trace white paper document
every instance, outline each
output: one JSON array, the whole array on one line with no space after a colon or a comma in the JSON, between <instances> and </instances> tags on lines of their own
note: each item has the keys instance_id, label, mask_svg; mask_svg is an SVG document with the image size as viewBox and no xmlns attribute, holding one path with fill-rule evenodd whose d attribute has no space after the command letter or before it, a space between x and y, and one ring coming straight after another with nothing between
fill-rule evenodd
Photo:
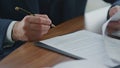
<instances>
[{"instance_id":1,"label":"white paper document","mask_svg":"<svg viewBox=\"0 0 120 68\"><path fill-rule=\"evenodd\" d=\"M53 38L46 40L41 41L41 42L46 44L50 46L61 50L72 54L86 59L94 60L98 62L100 62L106 65L113 66L117 65L115 64L117 63L112 62L108 55L107 54L105 50L105 48L102 36L98 34L90 32L85 30L80 30L82 31L79 31L66 35Z\"/></svg>"},{"instance_id":2,"label":"white paper document","mask_svg":"<svg viewBox=\"0 0 120 68\"><path fill-rule=\"evenodd\" d=\"M106 28L109 21L111 20L115 20L120 19L120 12L118 12L118 13L108 20L103 27L103 35L100 35L86 30L82 30L69 34L61 36L59 36L49 39L41 41L39 41L49 46L63 51L74 55L77 56L87 59L96 61L110 67L113 67L119 64L120 64L119 62L115 62L117 60L118 60L120 59L120 43L119 42L120 40L115 41L114 39L115 42L113 42L113 39L108 37L107 36L105 32L106 32ZM113 53L111 55L110 55L109 54L108 50L111 50L109 51ZM114 47L113 47L114 45L119 45ZM117 59L115 59L115 61L112 61L114 60L114 58L117 58ZM108 46L108 45L113 45L109 47ZM106 43L107 41L107 45ZM119 55L117 55L118 53ZM113 59L110 59L112 58L113 58ZM111 56L112 55L112 56L111 58Z\"/></svg>"},{"instance_id":3,"label":"white paper document","mask_svg":"<svg viewBox=\"0 0 120 68\"><path fill-rule=\"evenodd\" d=\"M69 61L58 64L53 67L54 68L108 68L108 67L97 62L95 62L91 60L76 60L72 61Z\"/></svg>"}]
</instances>

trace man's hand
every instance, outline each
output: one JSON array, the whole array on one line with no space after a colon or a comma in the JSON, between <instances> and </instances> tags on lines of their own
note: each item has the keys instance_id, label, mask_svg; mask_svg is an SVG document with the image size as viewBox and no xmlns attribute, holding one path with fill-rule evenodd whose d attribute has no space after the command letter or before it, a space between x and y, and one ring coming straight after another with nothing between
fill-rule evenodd
<instances>
[{"instance_id":1,"label":"man's hand","mask_svg":"<svg viewBox=\"0 0 120 68\"><path fill-rule=\"evenodd\" d=\"M117 12L120 10L120 6L116 6L112 7L109 11L109 16L111 17Z\"/></svg>"},{"instance_id":2,"label":"man's hand","mask_svg":"<svg viewBox=\"0 0 120 68\"><path fill-rule=\"evenodd\" d=\"M14 25L13 30L12 37L14 41L20 40L23 41L28 41L33 42L38 41L42 38L40 37L47 33L50 28L51 21L48 17L47 15L42 15L36 14L35 16L29 15L24 17L22 21L19 22Z\"/></svg>"},{"instance_id":3,"label":"man's hand","mask_svg":"<svg viewBox=\"0 0 120 68\"><path fill-rule=\"evenodd\" d=\"M111 34L114 32L119 31L120 29L120 20L116 21L110 21L107 27L108 33ZM115 6L111 8L109 12L109 16L111 17L116 13L119 11L120 11L120 6Z\"/></svg>"},{"instance_id":4,"label":"man's hand","mask_svg":"<svg viewBox=\"0 0 120 68\"><path fill-rule=\"evenodd\" d=\"M107 27L107 30L109 34L113 34L112 33L120 30L120 21L110 21Z\"/></svg>"}]
</instances>

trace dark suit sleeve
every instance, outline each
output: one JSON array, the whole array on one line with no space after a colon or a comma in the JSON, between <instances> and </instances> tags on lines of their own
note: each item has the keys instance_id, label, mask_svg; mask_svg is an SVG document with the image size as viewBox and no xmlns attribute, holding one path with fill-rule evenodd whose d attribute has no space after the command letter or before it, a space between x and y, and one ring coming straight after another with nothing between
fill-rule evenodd
<instances>
[{"instance_id":1,"label":"dark suit sleeve","mask_svg":"<svg viewBox=\"0 0 120 68\"><path fill-rule=\"evenodd\" d=\"M50 0L49 14L48 14L50 18L51 18L53 23L56 25L60 24L60 23L71 19L79 16L84 15L85 8L87 0Z\"/></svg>"},{"instance_id":2,"label":"dark suit sleeve","mask_svg":"<svg viewBox=\"0 0 120 68\"><path fill-rule=\"evenodd\" d=\"M104 0L104 1L112 4L112 6L119 5L120 5L120 0Z\"/></svg>"},{"instance_id":3,"label":"dark suit sleeve","mask_svg":"<svg viewBox=\"0 0 120 68\"><path fill-rule=\"evenodd\" d=\"M13 45L12 47L7 48L3 48L4 44L4 43L6 36L7 29L9 25L13 20L5 19L0 19L0 61L2 59L10 53L21 45L25 43L25 42L20 41L16 41Z\"/></svg>"},{"instance_id":4,"label":"dark suit sleeve","mask_svg":"<svg viewBox=\"0 0 120 68\"><path fill-rule=\"evenodd\" d=\"M104 1L108 3L114 4L113 3L117 0L102 0Z\"/></svg>"},{"instance_id":5,"label":"dark suit sleeve","mask_svg":"<svg viewBox=\"0 0 120 68\"><path fill-rule=\"evenodd\" d=\"M11 20L4 19L0 19L0 53L2 53L3 47L2 49L3 43L4 41L6 36L6 32L8 27L11 22Z\"/></svg>"}]
</instances>

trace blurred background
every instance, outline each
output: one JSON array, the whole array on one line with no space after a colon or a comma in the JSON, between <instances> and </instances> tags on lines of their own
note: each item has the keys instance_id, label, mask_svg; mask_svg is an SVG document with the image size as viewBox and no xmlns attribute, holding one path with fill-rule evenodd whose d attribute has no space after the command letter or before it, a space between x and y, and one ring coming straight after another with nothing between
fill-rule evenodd
<instances>
[{"instance_id":1,"label":"blurred background","mask_svg":"<svg viewBox=\"0 0 120 68\"><path fill-rule=\"evenodd\" d=\"M88 0L86 8L85 19L85 26L87 30L97 33L100 33L100 35L102 31L102 27L105 22L106 22L107 18L108 9L110 8L110 4L105 2L102 0Z\"/></svg>"},{"instance_id":2,"label":"blurred background","mask_svg":"<svg viewBox=\"0 0 120 68\"><path fill-rule=\"evenodd\" d=\"M86 12L92 11L98 9L111 5L101 0L88 0L86 8Z\"/></svg>"}]
</instances>

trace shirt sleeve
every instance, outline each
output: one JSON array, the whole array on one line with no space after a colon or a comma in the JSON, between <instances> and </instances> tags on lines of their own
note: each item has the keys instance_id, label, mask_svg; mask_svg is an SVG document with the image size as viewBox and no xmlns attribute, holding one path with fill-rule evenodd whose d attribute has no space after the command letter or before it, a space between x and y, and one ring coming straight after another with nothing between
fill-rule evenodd
<instances>
[{"instance_id":1,"label":"shirt sleeve","mask_svg":"<svg viewBox=\"0 0 120 68\"><path fill-rule=\"evenodd\" d=\"M10 42L13 43L14 41L12 39L12 32L14 25L16 22L17 21L12 21L9 26L7 30L6 38L7 37L6 39Z\"/></svg>"}]
</instances>

